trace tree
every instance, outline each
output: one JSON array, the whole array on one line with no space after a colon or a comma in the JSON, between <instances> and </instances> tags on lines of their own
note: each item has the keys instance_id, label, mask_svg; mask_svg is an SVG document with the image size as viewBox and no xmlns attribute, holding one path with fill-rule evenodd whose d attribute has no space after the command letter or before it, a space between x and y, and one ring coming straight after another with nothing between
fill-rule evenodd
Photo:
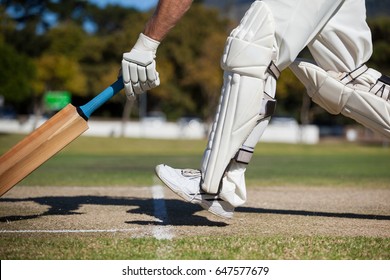
<instances>
[{"instance_id":1,"label":"tree","mask_svg":"<svg viewBox=\"0 0 390 280\"><path fill-rule=\"evenodd\" d=\"M16 21L20 28L32 27L30 29L36 32L44 32L59 22L70 21L68 20L76 21L81 24L82 22L86 20L86 7L89 3L84 0L69 0L65 1L57 0L0 0L0 4L6 9L10 10L11 17Z\"/></svg>"},{"instance_id":2,"label":"tree","mask_svg":"<svg viewBox=\"0 0 390 280\"><path fill-rule=\"evenodd\" d=\"M88 8L88 20L95 25L95 33L99 35L110 35L119 31L125 32L135 26L143 25L146 19L145 17L145 13L142 13L134 9L121 7L116 5L108 5L103 9L96 6L90 5Z\"/></svg>"},{"instance_id":3,"label":"tree","mask_svg":"<svg viewBox=\"0 0 390 280\"><path fill-rule=\"evenodd\" d=\"M25 88L16 93L24 100L33 92L38 99L46 89L63 89L71 91L79 103L94 96L114 80L118 75L123 52L130 51L151 13L118 6L110 6L100 8L87 1L66 0L0 0L0 32L0 42L6 49L2 55L2 63L7 64L12 58L14 66L22 62L30 63L29 70L19 66L14 76L21 75L27 79L35 75L35 79L24 82ZM231 21L221 18L217 11L207 8L195 0L193 6L180 22L168 35L159 48L157 54L157 69L160 73L161 85L148 92L148 110L163 110L171 121L186 115L198 116L208 121L213 118L220 94L223 74L220 68L220 60L227 36L233 26ZM337 118L328 114L307 99L306 92L301 83L286 69L278 81L277 96L277 114L293 116L302 122L347 123L347 118ZM368 64L386 74L390 71L389 35L390 25L389 17L369 19L374 41L374 53ZM125 98L121 95L105 106L105 115L119 117ZM10 71L4 66L1 70L3 82L13 78L9 75ZM6 98L17 104L16 96L11 96ZM104 114L101 110L96 114ZM12 81L15 85L20 82ZM86 25L93 27L86 29Z\"/></svg>"},{"instance_id":4,"label":"tree","mask_svg":"<svg viewBox=\"0 0 390 280\"><path fill-rule=\"evenodd\" d=\"M390 40L389 42L390 34L390 17L378 17L374 18L368 20L368 23L371 29L373 40L373 54L369 62L369 65L380 70L383 74L390 74Z\"/></svg>"},{"instance_id":5,"label":"tree","mask_svg":"<svg viewBox=\"0 0 390 280\"><path fill-rule=\"evenodd\" d=\"M35 85L36 93L42 93L47 90L68 90L74 94L78 95L82 95L85 93L86 81L84 76L81 71L80 66L77 62L64 55L45 54L36 61L37 71L37 75Z\"/></svg>"},{"instance_id":6,"label":"tree","mask_svg":"<svg viewBox=\"0 0 390 280\"><path fill-rule=\"evenodd\" d=\"M42 55L35 60L37 71L37 75L33 84L34 88L35 109L38 116L42 110L41 105L41 98L46 91L51 90L63 90L70 91L73 96L85 96L87 91L87 81L85 76L78 61L81 55L80 49L82 45L85 32L81 28L70 22L61 24L45 33L45 37L48 43L48 47Z\"/></svg>"},{"instance_id":7,"label":"tree","mask_svg":"<svg viewBox=\"0 0 390 280\"><path fill-rule=\"evenodd\" d=\"M51 29L45 34L45 38L47 42L47 48L44 53L54 54L58 54L66 56L73 59L77 61L81 59L83 44L86 36L86 32L79 26L72 22L64 22L59 24L55 27Z\"/></svg>"},{"instance_id":8,"label":"tree","mask_svg":"<svg viewBox=\"0 0 390 280\"><path fill-rule=\"evenodd\" d=\"M226 39L226 36L220 32L216 32L211 34L203 43L200 54L198 59L188 65L188 75L184 78L183 83L186 85L193 86L198 89L193 98L196 100L201 100L202 104L197 104L196 108L207 121L212 121L218 103L223 81L223 73L219 65L219 61L221 56Z\"/></svg>"},{"instance_id":9,"label":"tree","mask_svg":"<svg viewBox=\"0 0 390 280\"><path fill-rule=\"evenodd\" d=\"M0 61L0 95L4 96L5 101L15 106L19 103L26 100L31 95L32 91L31 84L35 78L35 69L31 59L24 55L17 52L11 47L1 42L0 43L0 54L1 52Z\"/></svg>"},{"instance_id":10,"label":"tree","mask_svg":"<svg viewBox=\"0 0 390 280\"><path fill-rule=\"evenodd\" d=\"M195 115L210 120L214 114L219 97L222 84L222 72L220 68L220 61L226 38L227 32L228 21L220 18L218 14L215 10L207 9L203 6L195 3L181 21L170 33L159 48L157 58L157 68L160 73L161 83L160 87L150 91L149 104L149 108L157 108L167 112L168 118L174 119L186 115Z\"/></svg>"}]
</instances>

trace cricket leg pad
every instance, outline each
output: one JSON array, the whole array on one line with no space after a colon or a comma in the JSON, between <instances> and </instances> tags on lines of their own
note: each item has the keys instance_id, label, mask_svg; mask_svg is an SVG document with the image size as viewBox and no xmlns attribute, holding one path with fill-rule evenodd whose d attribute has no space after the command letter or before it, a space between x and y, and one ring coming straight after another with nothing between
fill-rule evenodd
<instances>
[{"instance_id":1,"label":"cricket leg pad","mask_svg":"<svg viewBox=\"0 0 390 280\"><path fill-rule=\"evenodd\" d=\"M203 157L201 169L202 171L202 179L201 183L202 189L206 192L215 194L219 192L221 180L232 158L234 158L240 147L256 125L259 119L260 107L263 97L264 81L256 78L244 76L229 72L225 72L223 89L215 120L210 134L208 144Z\"/></svg>"},{"instance_id":2,"label":"cricket leg pad","mask_svg":"<svg viewBox=\"0 0 390 280\"><path fill-rule=\"evenodd\" d=\"M349 73L342 73L328 72L314 64L305 61L297 60L290 67L294 73L305 86L309 95L313 101L325 109L332 114L342 114L353 119L359 123L383 135L390 139L390 79L379 72L364 65Z\"/></svg>"},{"instance_id":3,"label":"cricket leg pad","mask_svg":"<svg viewBox=\"0 0 390 280\"><path fill-rule=\"evenodd\" d=\"M279 71L274 63L277 58L277 50L275 36L275 29L273 17L267 5L260 1L255 1L245 15L237 28L233 30L227 40L221 62L221 66L224 71L224 81L220 101L210 135L208 144L204 154L201 167L202 175L201 188L208 193L219 194L222 184L222 179L231 162L236 156L245 141L252 132L260 120L264 119L264 112L270 109L274 104L273 99L266 98L265 90L271 79L276 80L279 75Z\"/></svg>"},{"instance_id":4,"label":"cricket leg pad","mask_svg":"<svg viewBox=\"0 0 390 280\"><path fill-rule=\"evenodd\" d=\"M222 186L220 190L219 197L223 200L228 202L235 207L237 207L245 203L246 199L246 190L245 175L246 169L252 158L256 146L264 132L275 110L276 102L275 98L276 80L269 77L266 82L265 89L261 112L261 118L256 126L252 131L229 164L227 169L222 179Z\"/></svg>"}]
</instances>

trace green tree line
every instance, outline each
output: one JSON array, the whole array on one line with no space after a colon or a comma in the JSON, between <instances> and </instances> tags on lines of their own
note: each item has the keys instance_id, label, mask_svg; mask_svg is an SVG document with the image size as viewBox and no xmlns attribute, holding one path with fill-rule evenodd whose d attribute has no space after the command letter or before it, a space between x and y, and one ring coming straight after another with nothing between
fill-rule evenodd
<instances>
[{"instance_id":1,"label":"green tree line","mask_svg":"<svg viewBox=\"0 0 390 280\"><path fill-rule=\"evenodd\" d=\"M80 105L98 93L115 80L119 72L121 59L123 52L129 51L139 35L152 11L143 12L119 6L108 6L101 8L87 1L75 0L33 0L0 0L0 94L4 97L6 105L11 106L20 114L28 114L41 109L43 94L49 90L66 90L72 93L73 104ZM222 73L219 62L227 35L237 23L220 16L217 11L207 8L197 1L183 19L168 36L158 49L157 66L161 80L161 85L147 93L147 111L163 111L171 121L187 115L199 117L206 121L212 120L218 101L222 82ZM277 114L292 116L304 123L326 122L333 123L345 123L349 121L344 118L331 116L308 100L304 88L288 69L282 73L277 90ZM390 17L370 19L369 23L372 29L375 49L370 65L388 74L390 69ZM98 111L97 115L112 117L121 117L126 100L122 93ZM139 115L138 109L136 105L130 114L135 118Z\"/></svg>"}]
</instances>

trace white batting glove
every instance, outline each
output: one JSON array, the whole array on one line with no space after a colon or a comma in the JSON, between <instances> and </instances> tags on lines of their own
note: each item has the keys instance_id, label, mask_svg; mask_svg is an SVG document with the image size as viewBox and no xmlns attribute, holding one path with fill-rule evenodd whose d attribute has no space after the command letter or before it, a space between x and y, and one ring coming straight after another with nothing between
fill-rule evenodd
<instances>
[{"instance_id":1,"label":"white batting glove","mask_svg":"<svg viewBox=\"0 0 390 280\"><path fill-rule=\"evenodd\" d=\"M159 75L156 69L156 65L155 58L157 49L160 43L141 33L136 43L131 51L123 54L122 65L122 73L126 95L129 99L133 99L135 94L139 94L158 86L160 83Z\"/></svg>"}]
</instances>

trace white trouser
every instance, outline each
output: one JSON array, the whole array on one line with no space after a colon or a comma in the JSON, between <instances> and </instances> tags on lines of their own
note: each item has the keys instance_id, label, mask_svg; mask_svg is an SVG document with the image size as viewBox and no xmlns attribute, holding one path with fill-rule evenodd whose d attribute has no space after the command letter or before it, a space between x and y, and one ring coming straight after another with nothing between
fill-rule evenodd
<instances>
[{"instance_id":1,"label":"white trouser","mask_svg":"<svg viewBox=\"0 0 390 280\"><path fill-rule=\"evenodd\" d=\"M382 75L379 71L367 67L364 63L370 58L372 51L371 33L365 21L366 14L363 0L357 1L346 1L340 10L328 23L317 37L309 46L317 65L300 60L295 61L290 68L306 87L308 94L313 101L332 114L343 114L370 129L390 139L390 87L389 78Z\"/></svg>"},{"instance_id":2,"label":"white trouser","mask_svg":"<svg viewBox=\"0 0 390 280\"><path fill-rule=\"evenodd\" d=\"M279 52L276 64L281 71L290 65L304 48L308 46L318 64L325 69L337 71L351 71L368 60L372 52L371 34L365 19L365 0L266 0L262 1L267 4L273 15L275 23L275 31L276 41ZM245 164L233 162L225 173L220 193L220 197L234 206L242 205L246 200L245 172L246 168ZM260 137L265 129L266 125L254 131L255 136Z\"/></svg>"},{"instance_id":3,"label":"white trouser","mask_svg":"<svg viewBox=\"0 0 390 280\"><path fill-rule=\"evenodd\" d=\"M315 38L308 46L310 51L318 66L326 71L345 72L351 72L368 61L372 54L372 43L371 32L366 22L366 15L365 0L346 0L345 2L337 12L323 28L319 34Z\"/></svg>"}]
</instances>

